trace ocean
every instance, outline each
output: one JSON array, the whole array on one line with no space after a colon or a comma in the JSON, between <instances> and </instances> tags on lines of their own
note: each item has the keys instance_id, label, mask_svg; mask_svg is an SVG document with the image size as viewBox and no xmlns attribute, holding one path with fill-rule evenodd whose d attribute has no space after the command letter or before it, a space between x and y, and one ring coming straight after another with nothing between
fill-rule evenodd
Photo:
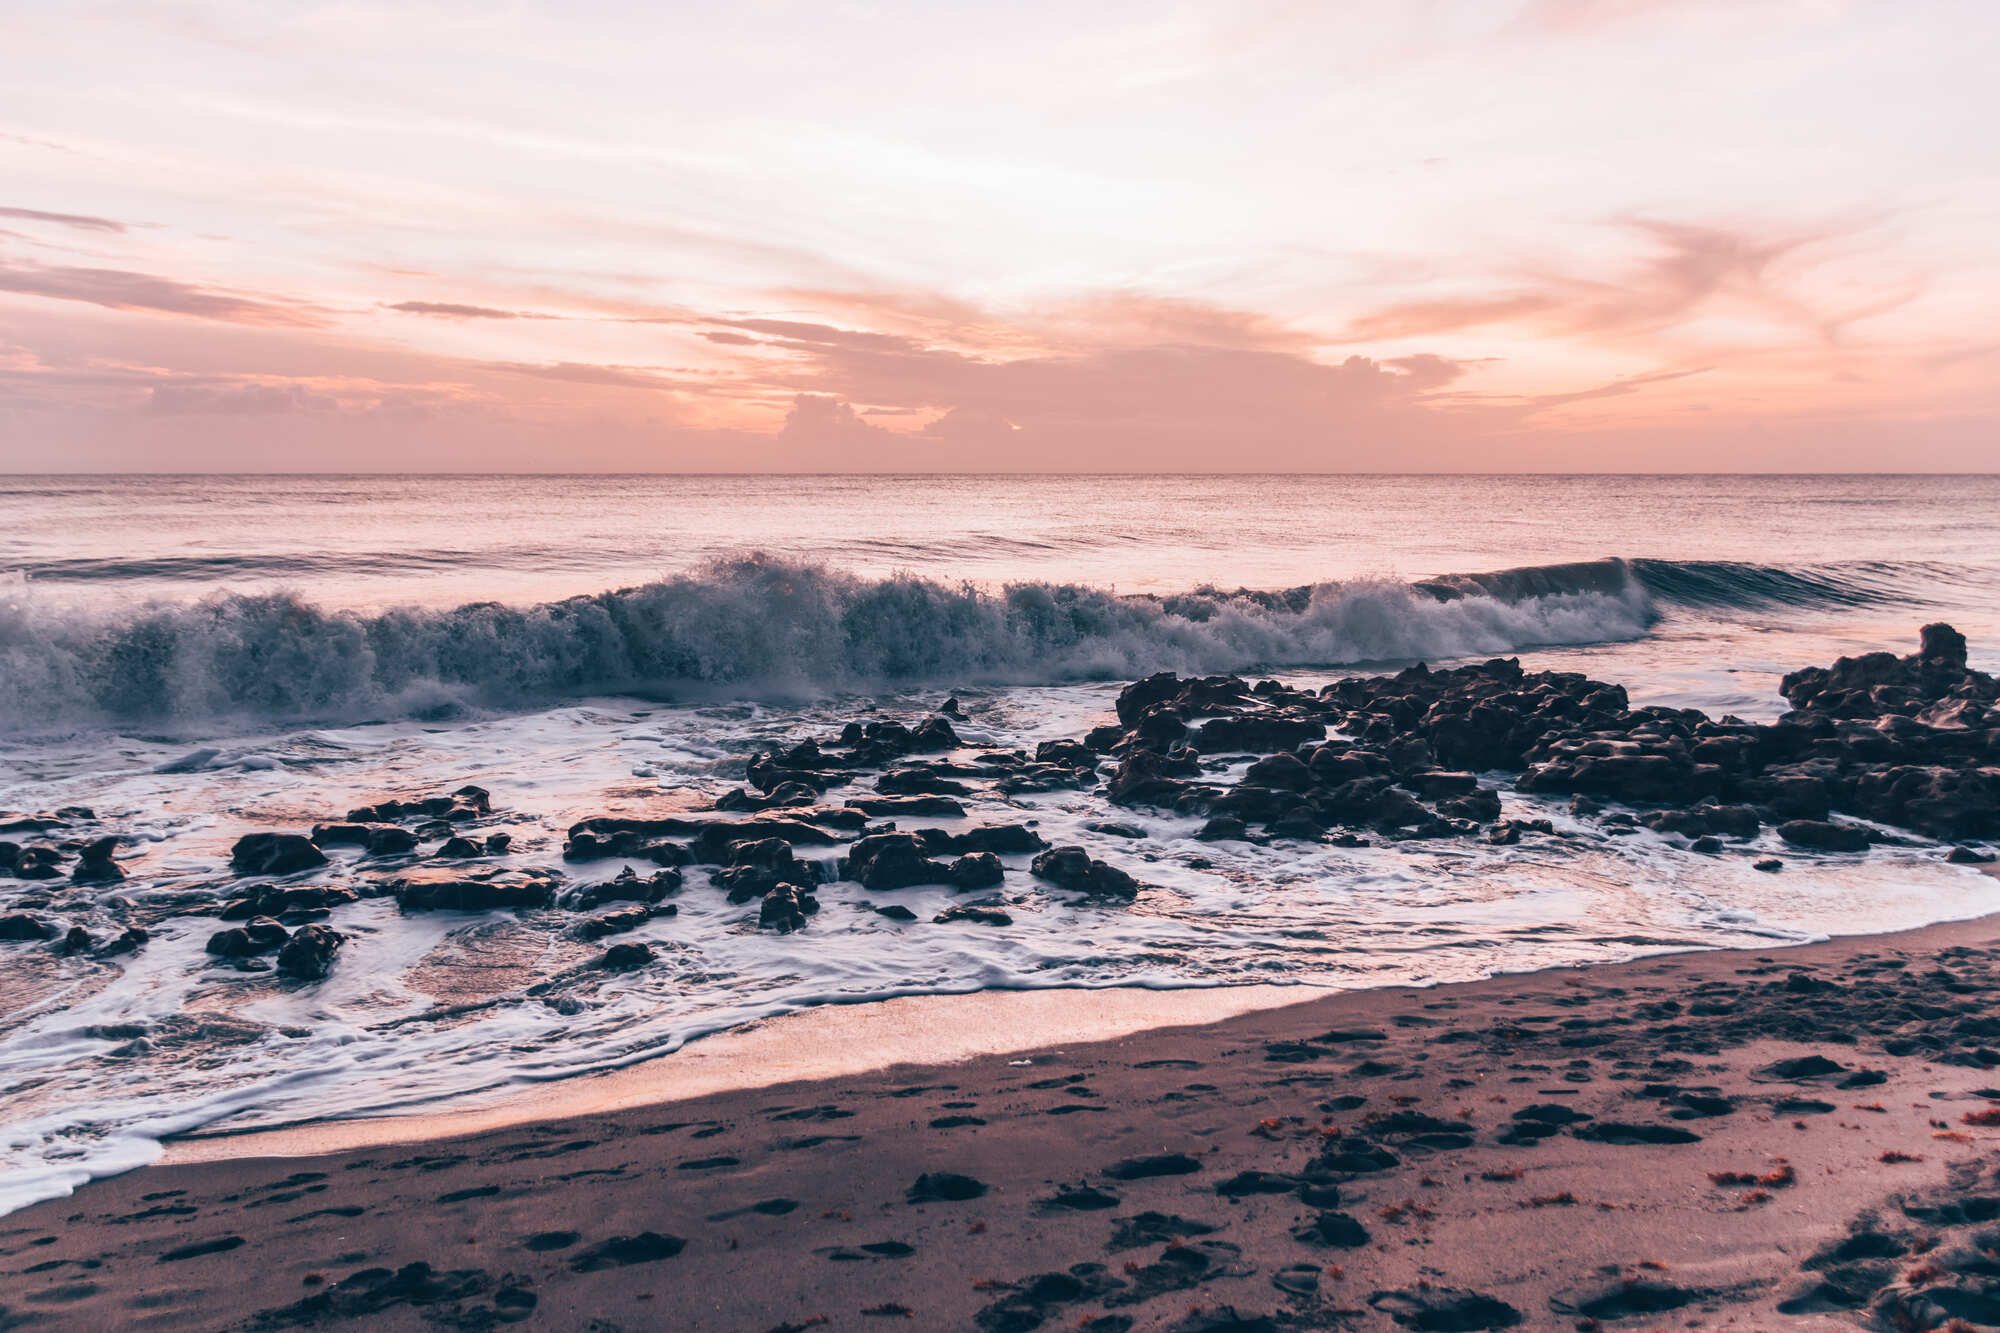
<instances>
[{"instance_id":1,"label":"ocean","mask_svg":"<svg viewBox=\"0 0 2000 1333\"><path fill-rule=\"evenodd\" d=\"M1970 916L2000 908L2000 886L1918 839L1860 856L1795 852L1777 876L1649 832L1608 838L1491 774L1511 810L1572 835L1502 847L1467 839L1400 843L1196 842L1200 818L1113 808L1088 789L970 799L965 822L1023 822L1131 872L1145 887L1129 905L1082 900L1032 877L1015 856L997 896L1013 924L930 920L965 895L939 885L876 893L829 880L807 929L777 935L690 870L675 914L638 928L657 960L629 974L594 971L567 909L401 915L389 896L341 905L328 923L350 936L327 979L306 985L218 964L203 948L231 891L230 844L253 830L301 831L377 801L484 787L512 844L503 862L591 884L633 862L562 860L564 830L586 816L692 813L743 782L749 755L872 718L918 723L954 697L966 743L1026 749L1103 723L1122 683L1159 670L1272 676L1312 688L1344 676L1502 656L1624 684L1634 701L1770 720L1783 673L1860 651L1913 651L1918 625L1948 619L1970 638L1973 666L2000 667L2000 477L543 477L0 477L0 809L14 817L88 806L77 828L122 835L123 882L98 886L0 878L0 915L27 910L103 939L141 923L146 946L113 958L0 942L0 1208L14 1208L152 1158L171 1134L472 1106L530 1085L655 1059L698 1037L812 1005L1000 988L1431 983L1679 949L1799 942ZM307 883L365 883L390 872L337 848Z\"/></svg>"}]
</instances>

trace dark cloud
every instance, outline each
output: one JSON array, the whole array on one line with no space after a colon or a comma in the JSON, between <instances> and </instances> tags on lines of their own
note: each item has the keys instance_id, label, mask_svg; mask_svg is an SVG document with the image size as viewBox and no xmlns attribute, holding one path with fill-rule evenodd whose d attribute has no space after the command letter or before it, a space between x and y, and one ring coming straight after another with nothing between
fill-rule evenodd
<instances>
[{"instance_id":1,"label":"dark cloud","mask_svg":"<svg viewBox=\"0 0 2000 1333\"><path fill-rule=\"evenodd\" d=\"M323 311L310 305L252 298L212 290L153 275L120 270L0 262L0 291L86 303L119 310L145 310L248 325L307 328L324 326L330 322Z\"/></svg>"},{"instance_id":2,"label":"dark cloud","mask_svg":"<svg viewBox=\"0 0 2000 1333\"><path fill-rule=\"evenodd\" d=\"M48 223L80 230L126 234L129 230L128 225L114 220L94 216L62 213L15 207L0 207L0 216L19 220Z\"/></svg>"},{"instance_id":3,"label":"dark cloud","mask_svg":"<svg viewBox=\"0 0 2000 1333\"><path fill-rule=\"evenodd\" d=\"M760 340L742 334L723 331L702 332L699 336L714 344L733 346L754 346L761 345Z\"/></svg>"}]
</instances>

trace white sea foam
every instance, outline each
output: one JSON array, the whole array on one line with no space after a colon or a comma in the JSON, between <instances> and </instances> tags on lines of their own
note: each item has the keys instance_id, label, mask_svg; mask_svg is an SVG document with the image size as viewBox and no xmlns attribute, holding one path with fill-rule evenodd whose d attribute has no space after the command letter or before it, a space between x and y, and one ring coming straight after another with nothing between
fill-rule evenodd
<instances>
[{"instance_id":1,"label":"white sea foam","mask_svg":"<svg viewBox=\"0 0 2000 1333\"><path fill-rule=\"evenodd\" d=\"M532 706L606 691L818 694L887 685L938 682L1004 684L1123 678L1162 669L1194 673L1506 654L1537 645L1609 642L1641 636L1654 616L1645 588L1617 564L1567 586L1547 583L1520 595L1472 584L1447 594L1386 579L1329 584L1278 595L1204 592L1167 598L1131 597L1077 585L1018 583L996 590L906 576L873 581L789 561L746 557L634 588L520 608L485 602L449 610L401 609L370 614L325 608L291 594L217 595L195 603L154 604L116 614L31 595L0 609L0 725L33 734L114 724L205 729L288 722L448 716L458 709Z\"/></svg>"}]
</instances>

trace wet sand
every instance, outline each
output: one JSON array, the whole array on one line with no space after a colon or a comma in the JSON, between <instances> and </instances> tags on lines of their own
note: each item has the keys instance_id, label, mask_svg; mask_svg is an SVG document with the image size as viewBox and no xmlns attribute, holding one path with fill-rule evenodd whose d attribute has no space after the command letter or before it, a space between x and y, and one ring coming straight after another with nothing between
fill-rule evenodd
<instances>
[{"instance_id":1,"label":"wet sand","mask_svg":"<svg viewBox=\"0 0 2000 1333\"><path fill-rule=\"evenodd\" d=\"M1990 1225L2000 1218L2000 917L1791 949L1687 954L1424 989L1369 990L1094 1040L1089 1018L1027 1052L1005 1052L1010 1032L1039 1031L1067 992L981 997L970 1058L959 1036L929 1034L920 1000L860 1021L906 1033L893 1048L934 1061L857 1070L870 1038L841 1043L810 1022L744 1034L708 1073L677 1080L689 1052L612 1078L552 1086L540 1117L516 1103L492 1123L379 1121L180 1144L173 1159L0 1219L0 1328L535 1328L1124 1330L1607 1328L1935 1328L2000 1319ZM718 1088L764 1055L771 1075L842 1070L836 1077ZM1185 1000L1152 996L1153 1020Z\"/></svg>"}]
</instances>

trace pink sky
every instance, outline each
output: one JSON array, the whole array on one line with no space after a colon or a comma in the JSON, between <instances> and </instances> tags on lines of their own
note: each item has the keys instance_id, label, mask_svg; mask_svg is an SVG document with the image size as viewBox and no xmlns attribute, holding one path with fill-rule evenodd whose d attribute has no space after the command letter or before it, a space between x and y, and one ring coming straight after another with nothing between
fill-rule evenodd
<instances>
[{"instance_id":1,"label":"pink sky","mask_svg":"<svg viewBox=\"0 0 2000 1333\"><path fill-rule=\"evenodd\" d=\"M597 3L114 3L17 10L0 51L0 470L842 471L965 470L1994 470L2000 463L2000 152L1993 147L2000 12L1986 0L1908 5L1833 0L1413 0L1399 4L741 4L719 8Z\"/></svg>"}]
</instances>

